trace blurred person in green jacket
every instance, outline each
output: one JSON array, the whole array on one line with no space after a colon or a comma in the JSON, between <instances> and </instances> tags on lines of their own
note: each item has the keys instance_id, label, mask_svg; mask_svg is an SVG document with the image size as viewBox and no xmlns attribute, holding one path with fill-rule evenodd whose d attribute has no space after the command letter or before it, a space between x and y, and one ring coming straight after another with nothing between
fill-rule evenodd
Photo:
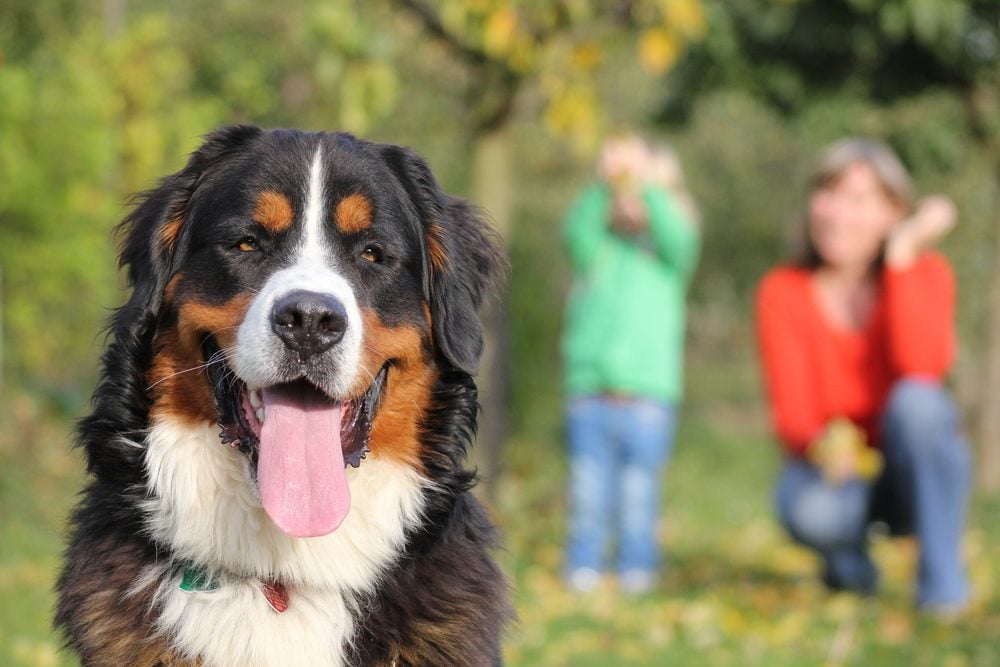
<instances>
[{"instance_id":1,"label":"blurred person in green jacket","mask_svg":"<svg viewBox=\"0 0 1000 667\"><path fill-rule=\"evenodd\" d=\"M634 136L606 140L597 165L598 180L583 191L564 220L564 236L574 275L562 344L567 399L566 426L570 465L570 515L565 574L569 587L580 592L596 588L608 563L612 543L617 543L617 572L621 589L630 593L644 593L656 585L660 557L657 536L661 478L672 449L678 407L682 394L686 290L700 251L697 212L685 188L678 160L670 149L652 147Z\"/></svg>"}]
</instances>

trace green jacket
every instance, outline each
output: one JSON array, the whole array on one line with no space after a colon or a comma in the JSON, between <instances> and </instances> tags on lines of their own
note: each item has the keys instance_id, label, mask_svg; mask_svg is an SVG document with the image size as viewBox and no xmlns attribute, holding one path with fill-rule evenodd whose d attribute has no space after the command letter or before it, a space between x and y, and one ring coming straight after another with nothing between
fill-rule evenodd
<instances>
[{"instance_id":1,"label":"green jacket","mask_svg":"<svg viewBox=\"0 0 1000 667\"><path fill-rule=\"evenodd\" d=\"M696 228L665 190L646 185L642 194L648 217L649 233L637 239L626 239L612 232L608 225L611 196L605 185L592 184L580 195L564 221L564 235L575 278L569 300L562 344L566 392L571 396L610 392L661 399L675 403L682 397L686 288L697 263L700 241Z\"/></svg>"}]
</instances>

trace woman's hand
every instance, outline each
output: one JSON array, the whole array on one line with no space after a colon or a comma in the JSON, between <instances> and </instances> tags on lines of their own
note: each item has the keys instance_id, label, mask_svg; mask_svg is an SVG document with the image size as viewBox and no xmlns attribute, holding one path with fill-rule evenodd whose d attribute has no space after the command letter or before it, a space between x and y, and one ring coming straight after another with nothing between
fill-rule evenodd
<instances>
[{"instance_id":1,"label":"woman's hand","mask_svg":"<svg viewBox=\"0 0 1000 667\"><path fill-rule=\"evenodd\" d=\"M931 248L947 235L954 227L957 221L957 210L952 200L944 195L933 195L925 198L919 202L916 212L909 218L899 223L889 236L886 247L886 261L889 266L896 268L907 268L918 258L921 253Z\"/></svg>"}]
</instances>

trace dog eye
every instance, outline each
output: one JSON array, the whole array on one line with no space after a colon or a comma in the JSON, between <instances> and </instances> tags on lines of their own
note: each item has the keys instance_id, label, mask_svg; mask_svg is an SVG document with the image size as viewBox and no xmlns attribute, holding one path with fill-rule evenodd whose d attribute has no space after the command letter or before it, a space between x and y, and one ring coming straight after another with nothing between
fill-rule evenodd
<instances>
[{"instance_id":1,"label":"dog eye","mask_svg":"<svg viewBox=\"0 0 1000 667\"><path fill-rule=\"evenodd\" d=\"M360 255L361 258L371 263L381 263L383 260L383 252L378 246L372 245L367 245Z\"/></svg>"},{"instance_id":2,"label":"dog eye","mask_svg":"<svg viewBox=\"0 0 1000 667\"><path fill-rule=\"evenodd\" d=\"M237 246L240 251L245 252L254 252L260 250L260 247L257 239L251 236L248 236L241 239Z\"/></svg>"}]
</instances>

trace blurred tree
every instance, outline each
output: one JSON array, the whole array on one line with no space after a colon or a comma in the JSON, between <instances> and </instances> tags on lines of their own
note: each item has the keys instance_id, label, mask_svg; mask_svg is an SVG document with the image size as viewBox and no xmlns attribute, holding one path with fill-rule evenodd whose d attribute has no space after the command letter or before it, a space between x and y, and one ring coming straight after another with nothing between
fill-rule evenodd
<instances>
[{"instance_id":1,"label":"blurred tree","mask_svg":"<svg viewBox=\"0 0 1000 667\"><path fill-rule=\"evenodd\" d=\"M510 237L513 199L510 122L514 116L518 94L527 86L537 87L545 101L541 119L551 131L568 139L582 153L595 149L607 127L603 103L593 74L611 51L632 48L634 60L654 76L671 69L687 44L701 37L706 29L701 0L553 0L544 3L531 0L447 0L433 4L422 0L393 0L416 18L431 37L441 42L467 68L466 105L472 157L471 198L490 213L501 236ZM487 343L483 363L481 401L483 405L477 461L487 494L491 494L508 422L508 339L502 303L486 313Z\"/></svg>"},{"instance_id":2,"label":"blurred tree","mask_svg":"<svg viewBox=\"0 0 1000 667\"><path fill-rule=\"evenodd\" d=\"M949 190L958 200L963 212L963 225L949 244L963 260L957 270L971 281L990 272L992 285L987 297L973 290L963 290L966 354L986 362L960 364L960 378L969 387L963 393L975 416L980 453L979 478L984 487L1000 491L1000 406L988 398L1000 395L1000 236L995 229L1000 210L1000 4L993 0L753 0L738 3L710 0L705 1L711 29L704 41L694 46L671 75L668 95L659 118L667 124L684 125L695 119L700 101L723 91L743 91L770 106L796 129L811 153L819 145L848 132L882 136L899 151L919 181ZM995 238L991 270L983 270L983 239ZM708 253L717 246L709 238Z\"/></svg>"},{"instance_id":3,"label":"blurred tree","mask_svg":"<svg viewBox=\"0 0 1000 667\"><path fill-rule=\"evenodd\" d=\"M510 368L517 383L515 427L547 430L537 441L558 442L558 315L568 282L552 226L590 169L589 155L604 132L626 126L645 130L656 112L679 151L704 212L705 256L694 286L692 362L724 356L732 368L742 368L746 331L740 326L753 281L774 258L781 220L799 203L796 184L817 147L848 131L884 136L901 152L922 186L954 193L962 208L962 223L948 243L964 285L989 274L996 259L998 98L997 3L984 0L564 0L344 0L153 1L8 0L0 5L0 263L3 273L5 356L8 385L28 386L73 409L84 401L99 343L93 334L109 306L119 301L108 235L125 196L178 167L203 133L224 122L344 129L399 143L416 144L449 190L464 191L493 214L509 245L515 268L506 318L490 316L513 329ZM962 347L959 376L967 403L999 390L981 391L988 357L992 387L1000 387L1000 351L986 354L1000 321L989 322L989 290L962 290ZM504 375L486 387L485 441L495 443L508 414L491 399L503 397ZM732 405L743 385L728 378L709 391L717 404ZM999 442L982 419L978 419L980 442Z\"/></svg>"},{"instance_id":4,"label":"blurred tree","mask_svg":"<svg viewBox=\"0 0 1000 667\"><path fill-rule=\"evenodd\" d=\"M279 6L261 2L200 3L191 1L106 0L90 5L60 1L11 0L0 7L0 174L0 265L4 273L4 360L7 382L47 395L69 411L82 405L94 374L99 322L118 299L109 234L126 195L148 188L156 178L180 167L182 156L196 146L199 135L224 122L336 126L362 133L395 105L398 85L391 60L391 36L372 27L359 3L328 3L294 0Z\"/></svg>"}]
</instances>

